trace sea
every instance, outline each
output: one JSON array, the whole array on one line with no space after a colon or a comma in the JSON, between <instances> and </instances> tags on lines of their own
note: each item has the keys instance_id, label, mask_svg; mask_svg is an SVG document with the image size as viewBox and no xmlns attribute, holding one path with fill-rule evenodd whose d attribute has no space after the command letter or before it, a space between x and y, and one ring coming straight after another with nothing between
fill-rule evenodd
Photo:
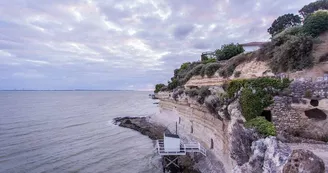
<instances>
[{"instance_id":1,"label":"sea","mask_svg":"<svg viewBox=\"0 0 328 173\"><path fill-rule=\"evenodd\" d=\"M0 91L0 172L3 173L156 173L162 172L155 150L154 141L136 131L129 129L123 128L113 124L112 120L116 117L131 116L151 116L159 112L158 105L148 96L149 92L121 91Z\"/></svg>"}]
</instances>

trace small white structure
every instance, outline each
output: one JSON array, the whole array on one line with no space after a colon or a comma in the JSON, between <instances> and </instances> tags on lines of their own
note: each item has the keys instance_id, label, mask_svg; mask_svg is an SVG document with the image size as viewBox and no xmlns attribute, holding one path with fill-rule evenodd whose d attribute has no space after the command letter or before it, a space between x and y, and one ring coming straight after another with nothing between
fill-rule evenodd
<instances>
[{"instance_id":1,"label":"small white structure","mask_svg":"<svg viewBox=\"0 0 328 173\"><path fill-rule=\"evenodd\" d=\"M164 151L166 152L179 151L180 149L180 139L178 135L170 134L164 134Z\"/></svg>"},{"instance_id":2,"label":"small white structure","mask_svg":"<svg viewBox=\"0 0 328 173\"><path fill-rule=\"evenodd\" d=\"M201 146L199 142L197 142L183 143L178 135L164 133L164 140L157 140L157 147L156 147L159 154L163 156L173 155L177 156L178 155L186 155L187 152L194 152L204 154L202 155L206 156L206 149L202 146Z\"/></svg>"}]
</instances>

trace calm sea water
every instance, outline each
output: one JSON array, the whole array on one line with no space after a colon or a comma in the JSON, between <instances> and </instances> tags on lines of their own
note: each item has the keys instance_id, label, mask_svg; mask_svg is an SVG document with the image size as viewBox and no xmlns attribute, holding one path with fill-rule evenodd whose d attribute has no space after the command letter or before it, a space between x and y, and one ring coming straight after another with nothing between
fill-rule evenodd
<instances>
[{"instance_id":1,"label":"calm sea water","mask_svg":"<svg viewBox=\"0 0 328 173\"><path fill-rule=\"evenodd\" d=\"M148 98L148 92L132 92L128 91L124 92L104 91L74 91L38 92L26 91L24 92L0 92L0 173L13 173L28 172L32 173L47 172L69 172L94 173L98 172L119 173L150 173L161 172L154 161L154 156L155 158L153 141L137 132L132 130L119 127L112 124L112 119L121 116L146 116L154 114L158 111L157 105L153 104L154 101Z\"/></svg>"}]
</instances>

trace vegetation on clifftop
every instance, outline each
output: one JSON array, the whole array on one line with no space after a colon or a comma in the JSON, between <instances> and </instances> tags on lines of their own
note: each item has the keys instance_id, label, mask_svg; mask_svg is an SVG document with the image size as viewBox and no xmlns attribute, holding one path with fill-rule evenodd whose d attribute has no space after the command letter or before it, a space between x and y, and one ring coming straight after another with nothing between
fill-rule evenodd
<instances>
[{"instance_id":1,"label":"vegetation on clifftop","mask_svg":"<svg viewBox=\"0 0 328 173\"><path fill-rule=\"evenodd\" d=\"M254 128L261 134L267 136L276 136L276 131L275 127L272 122L267 121L264 117L258 117L246 122L245 126L249 128Z\"/></svg>"}]
</instances>

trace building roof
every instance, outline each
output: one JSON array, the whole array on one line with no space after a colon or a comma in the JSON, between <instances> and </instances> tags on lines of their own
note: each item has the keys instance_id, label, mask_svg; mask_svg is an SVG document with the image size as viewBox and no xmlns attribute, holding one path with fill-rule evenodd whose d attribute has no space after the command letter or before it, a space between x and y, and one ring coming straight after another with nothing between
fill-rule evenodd
<instances>
[{"instance_id":1,"label":"building roof","mask_svg":"<svg viewBox=\"0 0 328 173\"><path fill-rule=\"evenodd\" d=\"M261 46L266 43L268 42L248 42L250 43L239 44L242 46Z\"/></svg>"},{"instance_id":2,"label":"building roof","mask_svg":"<svg viewBox=\"0 0 328 173\"><path fill-rule=\"evenodd\" d=\"M165 133L165 135L166 137L179 138L179 136L174 134L169 134Z\"/></svg>"}]
</instances>

